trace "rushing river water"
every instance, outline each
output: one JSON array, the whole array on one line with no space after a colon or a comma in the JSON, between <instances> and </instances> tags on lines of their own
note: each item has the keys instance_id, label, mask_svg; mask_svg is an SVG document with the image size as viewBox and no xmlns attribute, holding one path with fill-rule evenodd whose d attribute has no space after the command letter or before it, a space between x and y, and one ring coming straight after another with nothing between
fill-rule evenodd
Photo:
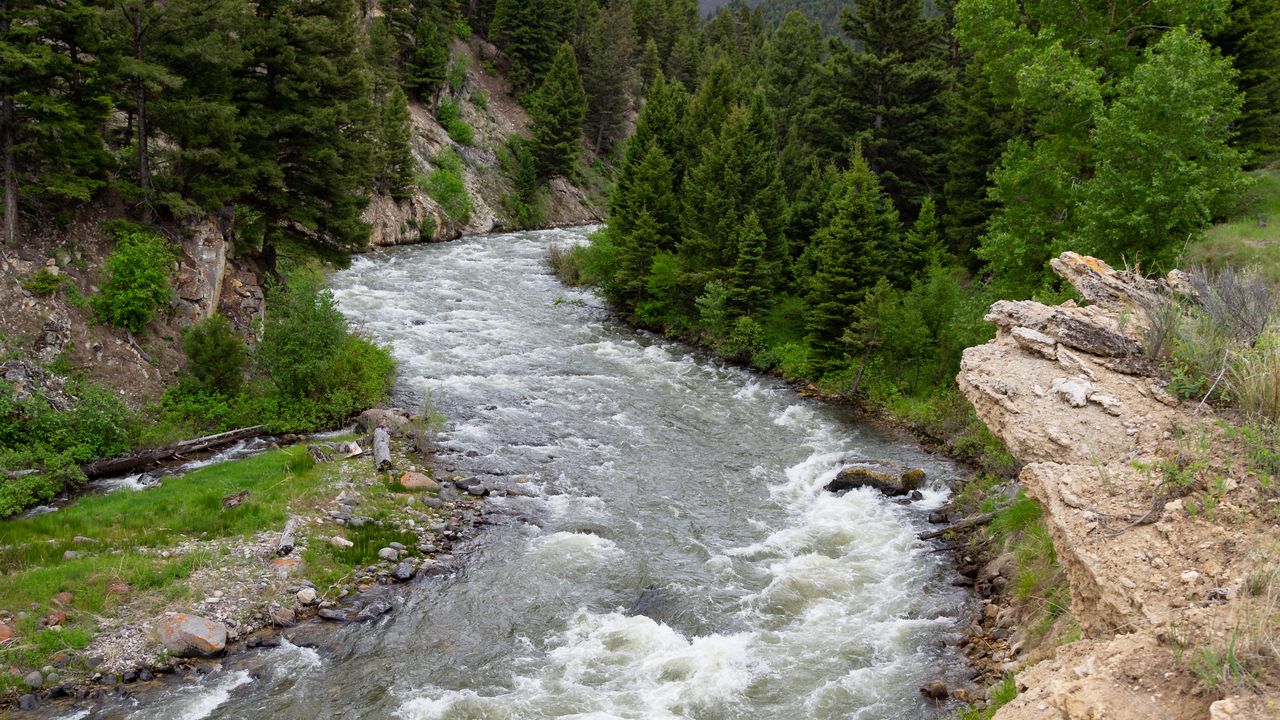
<instances>
[{"instance_id":1,"label":"rushing river water","mask_svg":"<svg viewBox=\"0 0 1280 720\"><path fill-rule=\"evenodd\" d=\"M839 410L807 400L773 379L720 363L687 347L631 331L589 294L566 289L542 266L547 245L582 241L584 229L478 237L363 256L331 280L342 309L361 329L391 346L401 367L396 400L412 408L427 396L449 418L442 459L463 469L528 477L541 495L493 499L513 520L487 529L459 574L415 582L404 605L379 623L336 628L332 644L313 651L286 645L212 675L201 684L170 690L130 714L131 718L293 720L320 718L404 718L410 720L642 719L755 720L929 718L940 712L917 691L923 682L959 672L962 660L938 641L954 632L966 602L940 556L915 539L926 509L945 501L944 483L958 470L911 445L859 425ZM837 497L821 490L842 465L862 458L925 468L933 484L924 501L901 507L868 490Z\"/></svg>"}]
</instances>

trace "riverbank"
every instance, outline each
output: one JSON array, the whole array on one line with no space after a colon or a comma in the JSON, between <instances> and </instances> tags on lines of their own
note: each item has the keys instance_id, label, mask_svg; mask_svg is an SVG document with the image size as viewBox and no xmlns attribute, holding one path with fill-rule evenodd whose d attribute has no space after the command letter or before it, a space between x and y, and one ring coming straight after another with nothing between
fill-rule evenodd
<instances>
[{"instance_id":1,"label":"riverbank","mask_svg":"<svg viewBox=\"0 0 1280 720\"><path fill-rule=\"evenodd\" d=\"M87 496L62 509L0 524L0 560L9 571L0 580L0 607L16 609L0 614L0 634L6 635L0 658L10 669L0 677L4 700L26 711L49 701L109 702L139 691L135 683L201 669L202 659L280 643L281 633L313 621L355 622L376 618L392 609L389 590L418 576L451 573L458 563L451 551L483 522L483 497L493 492L520 493L517 483L498 485L446 471L416 447L415 429L404 424L391 443L393 471L374 469L367 437L298 442L253 457L211 465L151 488Z\"/></svg>"}]
</instances>

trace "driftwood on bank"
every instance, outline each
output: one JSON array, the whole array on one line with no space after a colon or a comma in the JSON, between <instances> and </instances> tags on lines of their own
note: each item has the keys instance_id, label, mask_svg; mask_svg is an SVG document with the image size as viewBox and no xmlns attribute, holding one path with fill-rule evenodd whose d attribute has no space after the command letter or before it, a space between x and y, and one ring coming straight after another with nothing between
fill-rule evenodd
<instances>
[{"instance_id":1,"label":"driftwood on bank","mask_svg":"<svg viewBox=\"0 0 1280 720\"><path fill-rule=\"evenodd\" d=\"M389 432L384 427L379 427L374 430L373 439L373 457L375 468L379 471L386 471L392 469L392 463L389 444L390 440Z\"/></svg>"},{"instance_id":2,"label":"driftwood on bank","mask_svg":"<svg viewBox=\"0 0 1280 720\"><path fill-rule=\"evenodd\" d=\"M294 536L297 524L297 518L290 518L287 522L277 544L276 555L282 557L289 555L295 547Z\"/></svg>"},{"instance_id":3,"label":"driftwood on bank","mask_svg":"<svg viewBox=\"0 0 1280 720\"><path fill-rule=\"evenodd\" d=\"M924 540L936 538L950 532L963 530L988 523L993 519L995 513L983 513L965 519L941 529L923 532L918 535L919 539Z\"/></svg>"},{"instance_id":4,"label":"driftwood on bank","mask_svg":"<svg viewBox=\"0 0 1280 720\"><path fill-rule=\"evenodd\" d=\"M260 425L225 432L188 440L164 447L140 451L125 456L95 461L80 466L87 478L92 479L121 474L143 469L167 460L178 458L185 455L219 448L238 441L259 436L265 431L265 426Z\"/></svg>"}]
</instances>

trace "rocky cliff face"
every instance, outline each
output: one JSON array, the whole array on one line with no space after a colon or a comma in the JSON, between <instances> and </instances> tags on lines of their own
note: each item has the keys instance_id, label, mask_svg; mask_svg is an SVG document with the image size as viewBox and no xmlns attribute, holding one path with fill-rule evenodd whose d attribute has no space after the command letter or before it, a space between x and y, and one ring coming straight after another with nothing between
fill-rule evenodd
<instances>
[{"instance_id":1,"label":"rocky cliff face","mask_svg":"<svg viewBox=\"0 0 1280 720\"><path fill-rule=\"evenodd\" d=\"M465 222L451 217L442 206L419 186L408 200L398 201L386 196L374 196L363 217L372 227L368 249L454 239L462 235L501 231L514 227L511 218L507 217L506 200L513 192L512 182L500 164L499 151L510 135L529 135L530 116L510 94L511 89L505 77L488 72L500 60L495 47L477 37L469 42L455 41L452 48L453 57L465 62L467 69L464 85L452 94L461 107L463 119L476 130L473 144L456 144L426 106L411 102L412 143L417 171L424 176L436 169L435 158L445 149L453 149L463 161L463 175L473 210ZM543 223L549 226L580 225L603 220L599 199L558 177L548 184L549 197ZM480 97L486 98L480 105L473 100Z\"/></svg>"},{"instance_id":2,"label":"rocky cliff face","mask_svg":"<svg viewBox=\"0 0 1280 720\"><path fill-rule=\"evenodd\" d=\"M1280 717L1278 697L1248 693L1222 698L1241 689L1225 682L1211 689L1192 669L1198 654L1226 646L1255 612L1260 567L1270 567L1276 556L1276 498L1262 486L1230 430L1206 408L1171 397L1142 352L1151 299L1183 287L1179 274L1157 282L1114 270L1099 260L1068 253L1053 261L1054 270L1074 285L1087 304L1050 307L1033 301L995 303L986 319L1000 328L994 341L966 350L957 382L983 420L1024 465L1019 481L1041 503L1057 556L1071 583L1071 613L1085 639L1059 647L1018 675L1019 697L996 714L999 720Z\"/></svg>"}]
</instances>

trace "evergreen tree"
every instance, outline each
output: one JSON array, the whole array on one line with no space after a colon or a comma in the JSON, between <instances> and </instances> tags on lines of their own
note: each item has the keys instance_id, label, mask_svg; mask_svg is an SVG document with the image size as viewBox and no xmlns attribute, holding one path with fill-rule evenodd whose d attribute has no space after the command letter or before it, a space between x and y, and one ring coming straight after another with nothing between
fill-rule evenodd
<instances>
[{"instance_id":1,"label":"evergreen tree","mask_svg":"<svg viewBox=\"0 0 1280 720\"><path fill-rule=\"evenodd\" d=\"M154 180L157 197L170 211L188 213L218 211L225 221L233 214L230 208L238 198L251 192L251 161L242 144L248 130L247 117L234 99L250 56L243 43L252 22L252 8L243 0L170 0L171 20L162 36L148 48L152 60L179 80L149 100L155 127L168 141L152 149L157 160Z\"/></svg>"},{"instance_id":2,"label":"evergreen tree","mask_svg":"<svg viewBox=\"0 0 1280 720\"><path fill-rule=\"evenodd\" d=\"M553 64L553 60L558 54L557 45L570 36L568 29L575 20L572 0L497 0L490 28L490 36L509 57L512 64L511 80L518 92L537 88Z\"/></svg>"},{"instance_id":3,"label":"evergreen tree","mask_svg":"<svg viewBox=\"0 0 1280 720\"><path fill-rule=\"evenodd\" d=\"M783 245L784 198L778 173L770 122L765 116L762 104L757 101L749 107L737 106L731 110L715 140L705 149L699 162L689 170L683 193L685 199L681 254L691 272L690 280L697 287L718 278L735 262L738 255L736 243L747 213L756 212L767 240L767 255L771 261L781 258Z\"/></svg>"},{"instance_id":4,"label":"evergreen tree","mask_svg":"<svg viewBox=\"0 0 1280 720\"><path fill-rule=\"evenodd\" d=\"M629 3L619 2L596 14L588 26L583 41L582 83L588 99L586 131L597 153L621 140L632 106L632 97L636 83L636 75L633 65L635 51L633 25Z\"/></svg>"},{"instance_id":5,"label":"evergreen tree","mask_svg":"<svg viewBox=\"0 0 1280 720\"><path fill-rule=\"evenodd\" d=\"M942 239L936 205L932 197L926 197L914 223L903 239L901 251L898 255L899 275L908 283L933 264L945 264L948 259L945 245Z\"/></svg>"},{"instance_id":6,"label":"evergreen tree","mask_svg":"<svg viewBox=\"0 0 1280 720\"><path fill-rule=\"evenodd\" d=\"M989 82L977 62L971 61L964 67L959 83L946 95L948 130L944 159L945 177L942 194L945 199L943 221L948 247L965 264L973 267L977 259L974 254L980 237L986 232L989 217L995 212L995 206L988 194L989 176L998 164L1007 142L1016 134L1015 119L1008 106L997 103L992 95Z\"/></svg>"},{"instance_id":7,"label":"evergreen tree","mask_svg":"<svg viewBox=\"0 0 1280 720\"><path fill-rule=\"evenodd\" d=\"M398 201L411 197L414 182L414 159L411 146L411 121L406 94L397 86L392 87L380 109L380 160L376 182L378 188Z\"/></svg>"},{"instance_id":8,"label":"evergreen tree","mask_svg":"<svg viewBox=\"0 0 1280 720\"><path fill-rule=\"evenodd\" d=\"M108 160L98 131L110 111L109 93L100 63L101 14L91 3L73 0L55 4L28 0L8 0L0 4L0 154L4 184L3 227L0 237L10 244L18 242L21 206L89 200L93 192L103 185Z\"/></svg>"},{"instance_id":9,"label":"evergreen tree","mask_svg":"<svg viewBox=\"0 0 1280 720\"><path fill-rule=\"evenodd\" d=\"M424 14L417 23L415 31L412 55L405 74L405 85L416 98L425 103L433 104L446 79L450 55L448 47L448 40L451 29L444 25L440 16Z\"/></svg>"},{"instance_id":10,"label":"evergreen tree","mask_svg":"<svg viewBox=\"0 0 1280 720\"><path fill-rule=\"evenodd\" d=\"M720 55L714 61L702 79L697 91L690 101L684 118L685 134L691 148L691 159L697 153L713 144L718 133L734 106L740 103L744 94L742 87L738 81L739 76L726 56Z\"/></svg>"},{"instance_id":11,"label":"evergreen tree","mask_svg":"<svg viewBox=\"0 0 1280 720\"><path fill-rule=\"evenodd\" d=\"M1214 43L1230 57L1239 73L1238 85L1246 98L1239 124L1235 144L1253 153L1252 160L1259 165L1280 153L1280 5L1273 0L1235 0L1227 27L1214 38Z\"/></svg>"},{"instance_id":12,"label":"evergreen tree","mask_svg":"<svg viewBox=\"0 0 1280 720\"><path fill-rule=\"evenodd\" d=\"M750 316L766 307L772 294L777 271L777 263L771 262L767 256L768 241L755 210L747 214L738 230L734 243L737 249L737 256L725 279L725 284L728 291L728 307L734 314Z\"/></svg>"},{"instance_id":13,"label":"evergreen tree","mask_svg":"<svg viewBox=\"0 0 1280 720\"><path fill-rule=\"evenodd\" d=\"M655 81L661 73L661 59L658 53L657 45L653 38L649 38L645 43L637 69L641 85L642 93L647 94Z\"/></svg>"},{"instance_id":14,"label":"evergreen tree","mask_svg":"<svg viewBox=\"0 0 1280 720\"><path fill-rule=\"evenodd\" d=\"M587 107L587 100L572 47L566 43L561 46L538 92L537 101L531 113L536 165L541 176L570 175L576 167L581 150L583 131Z\"/></svg>"},{"instance_id":15,"label":"evergreen tree","mask_svg":"<svg viewBox=\"0 0 1280 720\"><path fill-rule=\"evenodd\" d=\"M899 225L897 213L861 154L856 153L849 169L841 174L831 217L806 250L808 257L801 262L811 272L805 280L807 340L815 353L815 365L821 374L833 370L841 364L844 352L843 336L855 309L868 289L883 279L894 282L888 274L891 259L899 250Z\"/></svg>"},{"instance_id":16,"label":"evergreen tree","mask_svg":"<svg viewBox=\"0 0 1280 720\"><path fill-rule=\"evenodd\" d=\"M617 295L616 301L627 311L632 311L646 296L646 286L654 256L658 251L674 249L679 229L679 205L674 191L672 165L656 139L650 138L643 146L629 145L627 160L611 198L610 230L617 253L617 266L614 278Z\"/></svg>"},{"instance_id":17,"label":"evergreen tree","mask_svg":"<svg viewBox=\"0 0 1280 720\"><path fill-rule=\"evenodd\" d=\"M945 47L937 24L924 18L919 0L866 0L842 15L842 27L854 45L836 44L818 79L812 106L805 118L806 140L827 159L840 159L854 143L861 143L865 158L899 208L913 214L925 196L941 188L942 92L951 80L945 61Z\"/></svg>"},{"instance_id":18,"label":"evergreen tree","mask_svg":"<svg viewBox=\"0 0 1280 720\"><path fill-rule=\"evenodd\" d=\"M628 150L620 176L626 176L628 162L642 158L640 154L633 155L630 148L643 148L649 140L654 140L672 163L673 184L678 188L687 167L690 152L684 132L684 117L688 109L689 95L678 82L667 82L660 73L651 88L632 135L628 142Z\"/></svg>"},{"instance_id":19,"label":"evergreen tree","mask_svg":"<svg viewBox=\"0 0 1280 720\"><path fill-rule=\"evenodd\" d=\"M370 99L368 72L359 49L353 16L347 0L324 0L303 4L279 0L261 0L256 4L254 21L247 25L245 43L249 52L248 66L257 69L235 83L236 104L247 126L242 145L250 163L246 168L251 189L242 201L250 212L239 228L251 246L260 240L269 262L275 247L286 242L297 242L319 253L343 252L364 245L369 229L361 219L372 174L370 160L376 157L376 118Z\"/></svg>"},{"instance_id":20,"label":"evergreen tree","mask_svg":"<svg viewBox=\"0 0 1280 720\"><path fill-rule=\"evenodd\" d=\"M804 104L812 98L814 81L818 66L823 58L823 41L821 28L798 11L787 14L764 48L763 75L765 99L774 116L776 136L782 140L789 138L793 124L805 111Z\"/></svg>"}]
</instances>

